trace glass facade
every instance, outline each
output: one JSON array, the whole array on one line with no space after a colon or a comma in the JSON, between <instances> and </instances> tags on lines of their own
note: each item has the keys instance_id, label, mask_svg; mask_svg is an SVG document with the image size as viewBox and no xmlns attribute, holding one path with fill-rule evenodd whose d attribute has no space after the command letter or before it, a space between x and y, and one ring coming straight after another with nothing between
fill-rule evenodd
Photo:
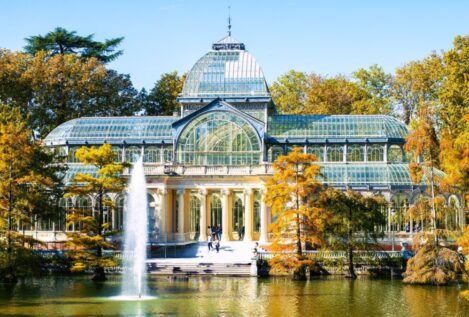
<instances>
[{"instance_id":1,"label":"glass facade","mask_svg":"<svg viewBox=\"0 0 469 317\"><path fill-rule=\"evenodd\" d=\"M187 165L246 165L259 164L261 155L260 150L260 142L254 130L248 123L239 117L229 113L216 111L202 115L190 122L181 134L178 143L177 152L178 162Z\"/></svg>"}]
</instances>

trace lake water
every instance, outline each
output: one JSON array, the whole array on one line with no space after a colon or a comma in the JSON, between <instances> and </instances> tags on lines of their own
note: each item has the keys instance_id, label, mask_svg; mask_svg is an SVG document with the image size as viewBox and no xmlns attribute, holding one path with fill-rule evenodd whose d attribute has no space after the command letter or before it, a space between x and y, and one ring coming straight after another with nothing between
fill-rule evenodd
<instances>
[{"instance_id":1,"label":"lake water","mask_svg":"<svg viewBox=\"0 0 469 317\"><path fill-rule=\"evenodd\" d=\"M402 285L400 280L376 280L363 278L353 281L341 278L328 278L303 282L293 282L286 278L259 279L255 278L194 277L186 281L172 281L165 277L150 277L148 283L154 299L143 301L110 300L109 297L120 294L120 276L111 276L105 284L96 285L86 277L55 277L23 281L12 288L0 284L0 316L251 316L337 316L341 317L352 316L362 317L383 316L429 317L434 316L469 316L469 303L458 298L458 291L469 288L469 286L459 286L439 287Z\"/></svg>"}]
</instances>

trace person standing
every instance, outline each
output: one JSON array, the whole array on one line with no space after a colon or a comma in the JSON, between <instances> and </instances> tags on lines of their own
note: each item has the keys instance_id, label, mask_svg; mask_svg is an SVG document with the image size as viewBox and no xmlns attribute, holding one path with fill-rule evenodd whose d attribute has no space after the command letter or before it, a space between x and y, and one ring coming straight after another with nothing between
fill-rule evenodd
<instances>
[{"instance_id":1,"label":"person standing","mask_svg":"<svg viewBox=\"0 0 469 317\"><path fill-rule=\"evenodd\" d=\"M220 240L217 240L215 244L215 248L217 253L219 253L220 245Z\"/></svg>"},{"instance_id":2,"label":"person standing","mask_svg":"<svg viewBox=\"0 0 469 317\"><path fill-rule=\"evenodd\" d=\"M210 252L212 248L213 250L213 240L211 234L208 238L208 249Z\"/></svg>"}]
</instances>

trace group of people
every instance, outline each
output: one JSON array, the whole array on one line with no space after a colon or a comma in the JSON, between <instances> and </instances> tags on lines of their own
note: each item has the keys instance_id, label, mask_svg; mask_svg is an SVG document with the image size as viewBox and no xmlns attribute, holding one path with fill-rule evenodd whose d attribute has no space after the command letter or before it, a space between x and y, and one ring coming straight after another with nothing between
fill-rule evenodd
<instances>
[{"instance_id":1,"label":"group of people","mask_svg":"<svg viewBox=\"0 0 469 317\"><path fill-rule=\"evenodd\" d=\"M208 238L208 250L210 251L214 248L218 254L220 247L220 242L221 238L222 230L220 225L219 225L215 227L208 226L209 235Z\"/></svg>"}]
</instances>

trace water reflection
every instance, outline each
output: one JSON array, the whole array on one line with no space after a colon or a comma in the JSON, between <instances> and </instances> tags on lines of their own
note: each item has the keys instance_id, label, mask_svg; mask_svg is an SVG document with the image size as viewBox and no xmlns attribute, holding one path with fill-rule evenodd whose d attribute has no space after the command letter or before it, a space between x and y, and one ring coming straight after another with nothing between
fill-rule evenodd
<instances>
[{"instance_id":1,"label":"water reflection","mask_svg":"<svg viewBox=\"0 0 469 317\"><path fill-rule=\"evenodd\" d=\"M469 304L458 299L458 287L437 287L405 286L399 281L359 279L355 281L339 278L318 279L307 282L293 282L285 278L260 279L246 278L195 277L185 281L169 279L164 277L151 277L148 282L151 292L157 299L138 302L109 300L110 296L118 295L120 291L120 277L115 277L98 287L86 278L72 278L66 277L24 281L16 286L8 288L0 285L0 315L43 316L151 316L164 315L217 316L221 315L250 316L408 316L466 316L469 309Z\"/></svg>"}]
</instances>

